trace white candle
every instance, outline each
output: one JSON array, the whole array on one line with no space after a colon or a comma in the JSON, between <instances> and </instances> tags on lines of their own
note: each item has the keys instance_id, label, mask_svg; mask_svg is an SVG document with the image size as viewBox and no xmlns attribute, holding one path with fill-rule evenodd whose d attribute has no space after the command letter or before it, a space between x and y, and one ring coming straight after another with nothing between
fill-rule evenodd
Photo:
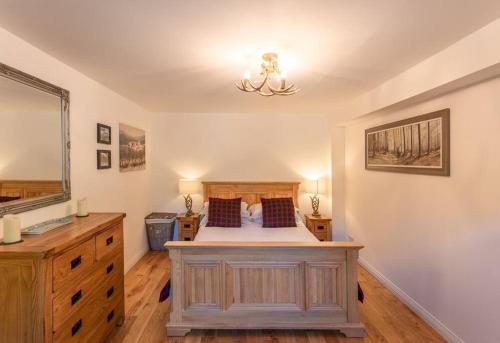
<instances>
[{"instance_id":1,"label":"white candle","mask_svg":"<svg viewBox=\"0 0 500 343\"><path fill-rule=\"evenodd\" d=\"M21 240L21 225L20 218L16 216L12 215L5 215L3 218L3 239L4 243L12 243L17 242Z\"/></svg>"},{"instance_id":2,"label":"white candle","mask_svg":"<svg viewBox=\"0 0 500 343\"><path fill-rule=\"evenodd\" d=\"M77 200L77 216L82 217L84 217L88 215L87 204L87 200L86 198L82 198Z\"/></svg>"}]
</instances>

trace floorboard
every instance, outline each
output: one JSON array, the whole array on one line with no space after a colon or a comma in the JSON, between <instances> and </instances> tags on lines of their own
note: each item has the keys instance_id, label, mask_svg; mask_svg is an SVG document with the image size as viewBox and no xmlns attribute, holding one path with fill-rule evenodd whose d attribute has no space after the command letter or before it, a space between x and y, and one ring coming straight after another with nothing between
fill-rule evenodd
<instances>
[{"instance_id":1,"label":"floorboard","mask_svg":"<svg viewBox=\"0 0 500 343\"><path fill-rule=\"evenodd\" d=\"M158 299L160 291L170 274L170 265L167 252L149 252L125 275L125 301L126 318L123 326L116 328L106 342L111 343L125 342L130 343L143 342L154 343L173 342L186 343L341 343L347 342L368 343L395 343L399 342L420 343L446 342L436 332L398 299L363 268L359 267L359 281L365 293L365 302L358 305L362 321L366 327L366 337L362 339L356 338L347 338L338 332L332 331L302 330L193 330L186 337L178 338L170 338L166 336L165 324L168 318L170 302L159 303Z\"/></svg>"}]
</instances>

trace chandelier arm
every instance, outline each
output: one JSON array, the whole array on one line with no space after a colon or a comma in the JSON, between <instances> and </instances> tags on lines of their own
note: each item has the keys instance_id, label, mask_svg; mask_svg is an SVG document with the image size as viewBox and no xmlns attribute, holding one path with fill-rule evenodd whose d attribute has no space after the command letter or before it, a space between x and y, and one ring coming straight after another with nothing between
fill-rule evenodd
<instances>
[{"instance_id":1,"label":"chandelier arm","mask_svg":"<svg viewBox=\"0 0 500 343\"><path fill-rule=\"evenodd\" d=\"M286 96L295 94L300 90L299 89L285 93L274 93L274 95L282 96Z\"/></svg>"},{"instance_id":2,"label":"chandelier arm","mask_svg":"<svg viewBox=\"0 0 500 343\"><path fill-rule=\"evenodd\" d=\"M269 74L267 73L266 72L265 77L264 79L259 86L255 88L255 89L259 91L262 90L262 89L267 82L268 84Z\"/></svg>"},{"instance_id":3,"label":"chandelier arm","mask_svg":"<svg viewBox=\"0 0 500 343\"><path fill-rule=\"evenodd\" d=\"M247 90L244 86L242 82L241 83L240 81L241 85L235 82L235 85L239 90L247 92Z\"/></svg>"},{"instance_id":4,"label":"chandelier arm","mask_svg":"<svg viewBox=\"0 0 500 343\"><path fill-rule=\"evenodd\" d=\"M275 95L274 93L266 93L262 91L259 91L258 93L259 95L269 97Z\"/></svg>"},{"instance_id":5,"label":"chandelier arm","mask_svg":"<svg viewBox=\"0 0 500 343\"><path fill-rule=\"evenodd\" d=\"M270 89L271 92L276 95L282 95L282 96L295 94L296 93L300 90L298 89L290 89L286 91L277 91L274 89Z\"/></svg>"},{"instance_id":6,"label":"chandelier arm","mask_svg":"<svg viewBox=\"0 0 500 343\"><path fill-rule=\"evenodd\" d=\"M237 88L243 91L248 92L258 92L258 89L248 80L243 80L239 82L242 85L237 84L237 83L235 84Z\"/></svg>"},{"instance_id":7,"label":"chandelier arm","mask_svg":"<svg viewBox=\"0 0 500 343\"><path fill-rule=\"evenodd\" d=\"M269 90L275 94L288 94L295 91L295 90L292 85L286 89L282 90L277 90L273 88L269 88L271 89Z\"/></svg>"},{"instance_id":8,"label":"chandelier arm","mask_svg":"<svg viewBox=\"0 0 500 343\"><path fill-rule=\"evenodd\" d=\"M287 93L294 90L291 90L295 87L294 84L292 84L285 88L281 88L277 89L271 86L271 85L268 81L267 83L268 89L274 94L289 94Z\"/></svg>"}]
</instances>

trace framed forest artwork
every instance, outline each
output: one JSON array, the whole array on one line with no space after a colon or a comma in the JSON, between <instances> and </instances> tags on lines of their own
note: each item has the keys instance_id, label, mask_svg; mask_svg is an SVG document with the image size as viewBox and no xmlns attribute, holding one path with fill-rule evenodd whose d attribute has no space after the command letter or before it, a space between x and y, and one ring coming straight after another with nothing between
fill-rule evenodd
<instances>
[{"instance_id":1,"label":"framed forest artwork","mask_svg":"<svg viewBox=\"0 0 500 343\"><path fill-rule=\"evenodd\" d=\"M445 109L438 111L387 124L365 130L365 169L370 170L446 176L450 176L450 109Z\"/></svg>"}]
</instances>

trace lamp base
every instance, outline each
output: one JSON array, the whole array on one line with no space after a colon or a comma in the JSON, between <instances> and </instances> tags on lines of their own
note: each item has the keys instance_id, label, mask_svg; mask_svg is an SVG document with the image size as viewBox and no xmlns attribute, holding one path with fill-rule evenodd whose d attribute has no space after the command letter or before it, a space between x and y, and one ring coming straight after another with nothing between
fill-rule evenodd
<instances>
[{"instance_id":1,"label":"lamp base","mask_svg":"<svg viewBox=\"0 0 500 343\"><path fill-rule=\"evenodd\" d=\"M192 208L192 199L189 193L187 196L184 196L185 201L186 211L185 216L187 216L188 217L193 215Z\"/></svg>"},{"instance_id":2,"label":"lamp base","mask_svg":"<svg viewBox=\"0 0 500 343\"><path fill-rule=\"evenodd\" d=\"M312 207L313 211L312 216L317 217L321 217L321 215L318 210L319 210L319 198L316 193L316 195L310 197L312 203Z\"/></svg>"}]
</instances>

